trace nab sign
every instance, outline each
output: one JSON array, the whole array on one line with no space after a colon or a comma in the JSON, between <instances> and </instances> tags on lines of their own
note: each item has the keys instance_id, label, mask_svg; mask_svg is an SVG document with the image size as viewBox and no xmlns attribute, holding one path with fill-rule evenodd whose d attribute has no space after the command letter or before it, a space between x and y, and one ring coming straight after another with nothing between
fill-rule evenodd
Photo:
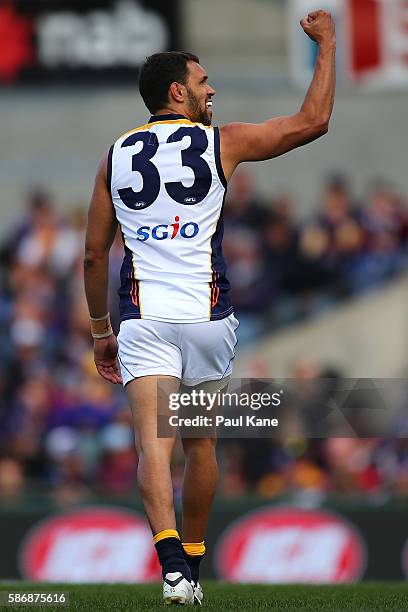
<instances>
[{"instance_id":1,"label":"nab sign","mask_svg":"<svg viewBox=\"0 0 408 612\"><path fill-rule=\"evenodd\" d=\"M37 84L59 83L63 84L125 82L135 83L138 68L148 55L172 48L178 48L178 0L99 0L45 0L41 2L33 0L1 0L0 5L0 85L12 85L19 82Z\"/></svg>"},{"instance_id":2,"label":"nab sign","mask_svg":"<svg viewBox=\"0 0 408 612\"><path fill-rule=\"evenodd\" d=\"M365 547L357 531L341 517L322 510L307 510L289 507L274 507L255 511L237 520L222 534L215 553L215 563L218 575L221 579L232 582L257 583L343 583L356 581L360 578L365 568Z\"/></svg>"}]
</instances>

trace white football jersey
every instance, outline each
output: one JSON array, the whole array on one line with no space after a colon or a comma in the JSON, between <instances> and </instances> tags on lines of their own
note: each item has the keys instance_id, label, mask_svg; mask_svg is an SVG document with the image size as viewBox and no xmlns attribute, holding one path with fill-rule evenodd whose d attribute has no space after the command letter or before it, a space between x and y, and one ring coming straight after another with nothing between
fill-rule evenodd
<instances>
[{"instance_id":1,"label":"white football jersey","mask_svg":"<svg viewBox=\"0 0 408 612\"><path fill-rule=\"evenodd\" d=\"M221 246L223 231L222 211L227 187L220 160L220 141L218 129L191 122L180 114L152 116L149 123L124 134L111 147L108 160L108 185L124 241L125 255L121 271L120 306L121 320L139 318L184 323L217 320L229 316L233 310L228 297L229 288Z\"/></svg>"}]
</instances>

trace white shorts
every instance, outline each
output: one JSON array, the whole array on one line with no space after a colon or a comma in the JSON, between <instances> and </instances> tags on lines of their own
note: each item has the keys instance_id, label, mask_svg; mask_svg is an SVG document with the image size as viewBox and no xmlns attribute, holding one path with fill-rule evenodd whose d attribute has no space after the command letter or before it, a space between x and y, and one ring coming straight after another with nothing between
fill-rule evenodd
<instances>
[{"instance_id":1,"label":"white shorts","mask_svg":"<svg viewBox=\"0 0 408 612\"><path fill-rule=\"evenodd\" d=\"M173 323L142 319L129 319L121 323L118 338L120 367L124 386L135 378L148 375L170 375L179 378L184 385L193 386L206 381L226 379L231 375L237 341L235 332L240 322L232 314L222 320L193 323Z\"/></svg>"}]
</instances>

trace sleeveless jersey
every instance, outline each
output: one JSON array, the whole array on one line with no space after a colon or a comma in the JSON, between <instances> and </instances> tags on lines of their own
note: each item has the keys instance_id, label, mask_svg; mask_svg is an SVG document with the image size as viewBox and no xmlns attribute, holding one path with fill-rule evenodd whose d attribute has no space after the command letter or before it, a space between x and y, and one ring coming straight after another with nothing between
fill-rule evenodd
<instances>
[{"instance_id":1,"label":"sleeveless jersey","mask_svg":"<svg viewBox=\"0 0 408 612\"><path fill-rule=\"evenodd\" d=\"M151 116L149 123L123 135L112 146L109 151L107 177L113 203L124 241L125 255L121 269L120 306L121 320L139 318L171 322L188 323L222 319L233 312L228 296L229 288L221 245L223 233L223 219L222 214L227 184L221 167L219 129L190 121L181 115Z\"/></svg>"}]
</instances>

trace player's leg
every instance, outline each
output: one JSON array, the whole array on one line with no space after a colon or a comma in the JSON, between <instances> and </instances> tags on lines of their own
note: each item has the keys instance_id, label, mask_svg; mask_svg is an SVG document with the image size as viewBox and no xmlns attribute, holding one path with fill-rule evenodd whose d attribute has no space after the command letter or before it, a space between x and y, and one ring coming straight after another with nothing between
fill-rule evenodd
<instances>
[{"instance_id":1,"label":"player's leg","mask_svg":"<svg viewBox=\"0 0 408 612\"><path fill-rule=\"evenodd\" d=\"M214 438L183 438L182 442L185 455L185 468L182 495L182 507L183 511L182 526L183 542L200 542L204 539L212 503L215 494L218 473L215 449L216 442Z\"/></svg>"},{"instance_id":2,"label":"player's leg","mask_svg":"<svg viewBox=\"0 0 408 612\"><path fill-rule=\"evenodd\" d=\"M191 573L184 557L184 553L179 535L177 531L173 503L173 492L170 468L171 456L175 441L174 437L158 437L158 412L159 398L168 406L165 396L178 391L181 377L181 353L176 344L178 333L177 326L153 321L131 320L122 322L118 340L122 376L131 408L134 423L136 448L138 455L138 486L152 531L153 538L161 565L164 581L163 595L166 603L188 603L192 601Z\"/></svg>"},{"instance_id":3,"label":"player's leg","mask_svg":"<svg viewBox=\"0 0 408 612\"><path fill-rule=\"evenodd\" d=\"M182 496L182 535L184 552L191 571L191 577L195 584L198 585L200 564L205 554L205 536L212 504L216 489L218 472L215 448L216 442L215 438L183 438L182 442L186 460Z\"/></svg>"},{"instance_id":4,"label":"player's leg","mask_svg":"<svg viewBox=\"0 0 408 612\"><path fill-rule=\"evenodd\" d=\"M166 387L171 392L177 392L179 388L179 379L172 377L144 376L127 383L126 391L132 411L135 434L135 441L138 458L137 480L139 490L153 535L167 529L176 530L176 524L173 503L173 492L170 468L171 457L176 437L170 438L157 438L157 391L160 381L166 380Z\"/></svg>"},{"instance_id":5,"label":"player's leg","mask_svg":"<svg viewBox=\"0 0 408 612\"><path fill-rule=\"evenodd\" d=\"M172 452L176 438L157 437L158 411L158 387L163 393L163 385L168 393L178 393L180 379L174 377L154 376L139 377L126 385L127 394L132 410L135 433L135 441L138 458L138 468L137 475L138 487L153 534L153 539L162 569L164 582L163 589L163 596L165 603L191 603L193 593L191 585L191 571L185 559L183 547L177 530L173 502L173 491L170 467Z\"/></svg>"},{"instance_id":6,"label":"player's leg","mask_svg":"<svg viewBox=\"0 0 408 612\"><path fill-rule=\"evenodd\" d=\"M217 481L217 466L214 437L183 437L183 444L186 460L182 500L182 525L183 545L194 583L198 584L200 563L205 553L204 540ZM182 380L185 386L198 388L208 392L215 392L226 387L231 374L237 340L235 332L238 326L238 320L233 315L222 320L183 326L182 341L181 345L183 362ZM201 587L198 595L202 598Z\"/></svg>"}]
</instances>

